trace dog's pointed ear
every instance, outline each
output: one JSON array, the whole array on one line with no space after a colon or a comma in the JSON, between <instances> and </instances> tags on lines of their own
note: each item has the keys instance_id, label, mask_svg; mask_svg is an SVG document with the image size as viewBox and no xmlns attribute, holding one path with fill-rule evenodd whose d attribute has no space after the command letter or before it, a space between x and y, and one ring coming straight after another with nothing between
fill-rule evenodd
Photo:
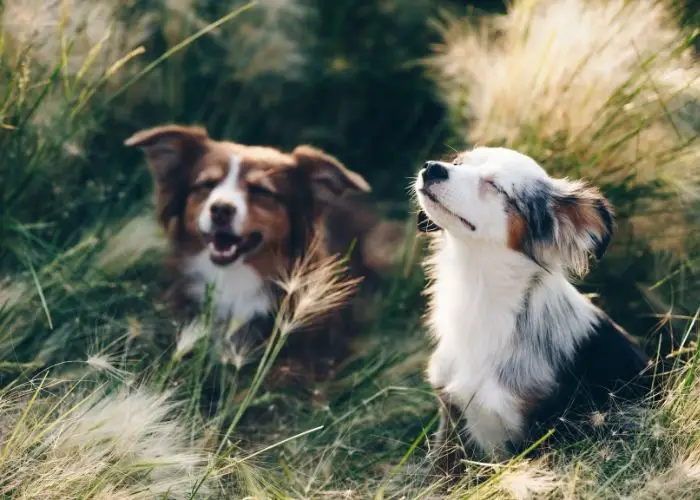
<instances>
[{"instance_id":1,"label":"dog's pointed ear","mask_svg":"<svg viewBox=\"0 0 700 500\"><path fill-rule=\"evenodd\" d=\"M148 164L154 178L158 182L165 182L177 172L193 164L204 149L208 136L206 129L195 126L165 125L139 131L123 142L128 147L137 147L143 150L147 156Z\"/></svg>"},{"instance_id":2,"label":"dog's pointed ear","mask_svg":"<svg viewBox=\"0 0 700 500\"><path fill-rule=\"evenodd\" d=\"M348 169L336 158L322 151L307 145L300 145L291 154L296 160L299 168L303 169L310 180L315 195L320 201L327 202L341 196L347 191L371 192L370 186L361 175Z\"/></svg>"},{"instance_id":3,"label":"dog's pointed ear","mask_svg":"<svg viewBox=\"0 0 700 500\"><path fill-rule=\"evenodd\" d=\"M429 219L427 215L423 210L419 210L417 217L417 228L419 232L426 233L439 231L442 229L430 219Z\"/></svg>"}]
</instances>

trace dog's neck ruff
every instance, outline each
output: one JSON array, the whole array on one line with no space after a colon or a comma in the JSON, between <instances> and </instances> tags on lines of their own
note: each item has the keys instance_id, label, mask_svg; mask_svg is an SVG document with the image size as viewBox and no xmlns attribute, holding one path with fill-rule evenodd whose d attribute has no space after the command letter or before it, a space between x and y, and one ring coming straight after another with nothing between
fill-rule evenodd
<instances>
[{"instance_id":1,"label":"dog's neck ruff","mask_svg":"<svg viewBox=\"0 0 700 500\"><path fill-rule=\"evenodd\" d=\"M185 262L185 274L188 281L186 292L190 298L203 306L206 300L208 288L211 288L214 312L219 319L234 319L243 324L258 315L265 315L271 312L273 305L272 298L264 280L253 267L240 260L225 267L220 267L211 262L207 250L188 258Z\"/></svg>"},{"instance_id":2,"label":"dog's neck ruff","mask_svg":"<svg viewBox=\"0 0 700 500\"><path fill-rule=\"evenodd\" d=\"M557 369L574 355L576 346L590 334L597 320L596 308L572 286L561 272L546 271L518 252L479 239L459 240L445 232L438 236L428 265L433 282L429 290L430 308L428 323L437 345L429 363L428 376L430 383L463 409L467 420L468 435L486 452L497 455L509 441L518 439L523 430L524 410L532 395L545 393L555 386Z\"/></svg>"}]
</instances>

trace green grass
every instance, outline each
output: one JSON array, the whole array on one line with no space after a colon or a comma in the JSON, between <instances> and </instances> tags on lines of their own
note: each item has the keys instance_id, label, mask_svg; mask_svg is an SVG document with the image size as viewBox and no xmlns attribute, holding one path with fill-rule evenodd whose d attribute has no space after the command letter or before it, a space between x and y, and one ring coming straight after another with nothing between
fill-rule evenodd
<instances>
[{"instance_id":1,"label":"green grass","mask_svg":"<svg viewBox=\"0 0 700 500\"><path fill-rule=\"evenodd\" d=\"M243 2L198 2L190 11L169 10L157 3L110 10L113 32L84 42L82 28L64 20L54 25L50 42L27 44L8 26L0 39L0 399L0 495L7 498L418 498L440 495L441 479L431 476L425 459L438 408L422 373L431 347L420 320L424 309L421 243L408 235L402 261L376 294L374 319L355 339L353 354L330 380L310 387L291 376L285 385L271 383L281 365L275 354L286 336L279 330L264 357L241 367L221 364L211 339L207 310L189 330L192 346L175 342L178 330L160 296L166 283L160 267L165 247L151 218L150 179L140 156L122 146L123 139L138 128L170 121L201 122L216 136L288 148L305 141L326 148L369 179L387 214L411 220L405 187L418 164L472 140L459 104L437 91L435 79L420 63L439 36L425 22L438 13L431 2L287 2L282 23ZM660 334L682 352L660 408L640 413L627 410L619 417L640 426L626 434L583 442L534 462L517 458L505 464L469 464L469 474L451 493L458 498L692 498L700 482L700 419L697 336L699 299L697 205L687 202L680 213L688 229L681 255L652 246L658 236L648 231L621 231L611 252L580 287L597 298L619 323L647 338L650 352L655 353ZM551 137L535 126L521 128L515 142L555 172L594 174L615 166L562 136ZM647 215L646 208L667 200L660 177L646 183L609 182L601 175L602 187L620 209L622 222ZM275 33L296 66L251 67L273 42L255 35ZM603 150L620 148L618 136L613 145L602 138L595 144ZM331 278L324 274L303 293L312 293ZM470 479L486 473L491 478L477 485ZM90 4L73 1L65 4L79 10ZM635 117L616 122L628 128Z\"/></svg>"}]
</instances>

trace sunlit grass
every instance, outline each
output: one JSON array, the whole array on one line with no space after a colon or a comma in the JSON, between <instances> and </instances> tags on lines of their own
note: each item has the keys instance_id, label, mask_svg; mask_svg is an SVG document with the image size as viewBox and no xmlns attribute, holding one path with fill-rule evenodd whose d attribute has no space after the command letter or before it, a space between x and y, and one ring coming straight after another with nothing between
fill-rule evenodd
<instances>
[{"instance_id":1,"label":"sunlit grass","mask_svg":"<svg viewBox=\"0 0 700 500\"><path fill-rule=\"evenodd\" d=\"M552 2L523 0L512 2L507 14L487 17L472 23L470 19L450 19L442 29L443 41L431 63L436 81L455 115L461 135L468 144L498 144L518 148L538 159L552 174L586 177L616 194L616 205L633 224L636 236L646 238L657 249L671 249L686 257L687 214L696 208L700 193L700 152L698 111L700 104L700 70L692 46L693 30L680 28L670 1L654 0L627 2L620 0L560 0Z\"/></svg>"},{"instance_id":2,"label":"sunlit grass","mask_svg":"<svg viewBox=\"0 0 700 500\"><path fill-rule=\"evenodd\" d=\"M402 263L371 300L376 317L353 341L353 353L328 381L278 385L279 352L288 337L342 302L358 283L341 279L343 260L301 261L280 284L285 293L271 340L257 356L223 360L209 310L183 324L175 324L162 296L167 284L162 266L166 244L151 217L145 175L127 166L136 161L120 148L123 138L111 125L142 119L170 121L178 102L204 93L189 77L218 73L217 85L232 80L254 86L271 76L298 86L307 78L316 93L314 50L331 50L336 66L328 70L343 90L342 74L376 83L377 68L367 68L343 46L315 46L315 15L329 7L292 1L229 2L217 21L190 2L168 1L164 12L119 12L114 2L54 2L31 19L45 28L34 44L25 45L33 31L17 21L37 7L31 2L5 2L0 70L0 270L0 494L9 498L422 498L446 495L444 479L433 476L426 458L438 408L422 374L431 346L421 327L423 277L418 264L423 247L407 240ZM676 104L696 87L679 32L657 8L630 8L618 16L595 2L594 16L579 2L565 0L552 19L526 19L532 5L517 4L511 16L495 22L513 44L488 46L456 20L437 59L458 132L464 142L500 142L523 148L556 172L593 177L611 193L623 216L642 214L636 204L658 203L656 187L683 201L683 228L692 229L696 142L686 135L687 117ZM681 340L675 370L658 409L622 413L637 424L630 433L582 443L539 459L518 458L503 464L469 464L469 475L448 494L455 498L692 498L700 484L700 386L698 375L698 284L692 281L697 263L689 232L681 243L686 260L655 255L654 275L642 277L654 309ZM411 16L424 17L426 2L378 3L381 14L416 34ZM217 100L217 112L187 119L217 122L237 114L231 91L216 97L216 85L205 92ZM310 130L311 137L344 136L353 149L364 138L343 133L349 110L339 109L337 131ZM633 234L635 243L675 248L680 241L643 230ZM609 40L604 52L587 67L585 56L594 38ZM203 43L201 69L176 65ZM550 29L538 43L523 37L529 22ZM413 168L401 159L400 170L387 172L393 184L405 181ZM634 49L625 43L631 32L654 32ZM554 24L591 33L574 39L552 30ZM616 181L633 162L634 184ZM621 259L604 272L617 285ZM149 106L155 101L168 103L167 111L153 116ZM377 143L366 152L370 167L385 166L375 159ZM411 151L431 151L435 135ZM159 36L150 37L153 19L161 19ZM285 99L282 94L265 96L252 104ZM638 286L637 275L623 277L628 286ZM561 83L582 74L580 86ZM81 24L86 18L95 21L86 32ZM385 69L397 86L395 68ZM394 144L395 155L408 144ZM256 117L245 112L241 124ZM250 130L232 127L244 137ZM476 485L475 476L491 478Z\"/></svg>"}]
</instances>

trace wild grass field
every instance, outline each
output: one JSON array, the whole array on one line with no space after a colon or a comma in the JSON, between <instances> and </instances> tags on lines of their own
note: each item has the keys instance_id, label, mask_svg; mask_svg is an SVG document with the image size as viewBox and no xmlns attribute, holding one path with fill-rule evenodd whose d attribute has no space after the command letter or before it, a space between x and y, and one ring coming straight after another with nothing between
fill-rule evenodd
<instances>
[{"instance_id":1,"label":"wild grass field","mask_svg":"<svg viewBox=\"0 0 700 500\"><path fill-rule=\"evenodd\" d=\"M0 494L4 498L48 499L235 498L697 498L700 487L700 353L696 342L700 315L700 87L696 32L700 22L697 2L594 0L514 0L510 3L415 0L49 0L2 0L0 48ZM586 178L601 187L618 211L619 226L608 254L579 285L619 323L639 338L650 354L675 361L656 409L627 409L621 417L639 424L635 432L586 441L536 460L517 458L502 464L468 463L469 474L448 493L426 467L427 438L436 426L437 405L422 375L431 346L420 320L424 309L421 240L414 235L413 206L405 188L421 164L476 144L507 145L534 156L551 174ZM313 309L282 308L280 326L262 357L223 363L211 343L208 311L187 325L176 325L159 295L165 284L161 266L166 245L152 215L151 180L140 153L124 147L123 140L137 130L167 122L205 125L213 137L290 149L303 142L325 149L368 179L384 216L406 221L406 241L399 261L376 296L373 321L356 338L353 354L330 380L315 385L266 383L277 373L276 354L290 332L287 326L332 305L342 289L331 270L300 269L288 282L288 294L307 297Z\"/></svg>"}]
</instances>

